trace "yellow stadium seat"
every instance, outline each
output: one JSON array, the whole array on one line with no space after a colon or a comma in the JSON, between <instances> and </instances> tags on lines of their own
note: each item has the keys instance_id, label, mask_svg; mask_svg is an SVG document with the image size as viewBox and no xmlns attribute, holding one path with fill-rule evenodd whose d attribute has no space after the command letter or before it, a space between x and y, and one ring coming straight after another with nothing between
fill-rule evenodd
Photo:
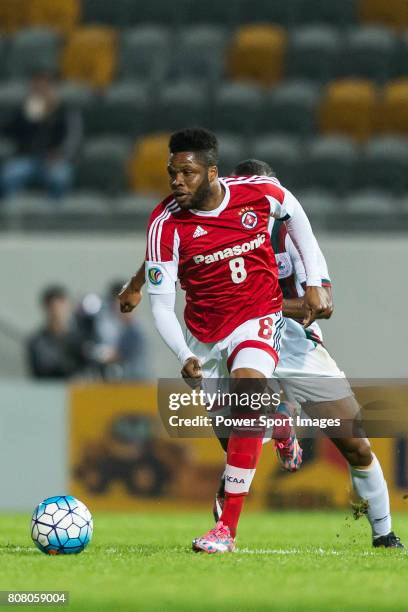
<instances>
[{"instance_id":1,"label":"yellow stadium seat","mask_svg":"<svg viewBox=\"0 0 408 612\"><path fill-rule=\"evenodd\" d=\"M382 119L381 124L381 131L388 133L393 133L408 136L408 78L395 80L389 83L385 86L382 105L382 111L380 115Z\"/></svg>"},{"instance_id":2,"label":"yellow stadium seat","mask_svg":"<svg viewBox=\"0 0 408 612\"><path fill-rule=\"evenodd\" d=\"M329 83L320 106L320 129L323 134L342 134L362 141L368 138L374 129L376 112L378 105L376 86L370 81L359 79L345 79Z\"/></svg>"},{"instance_id":3,"label":"yellow stadium seat","mask_svg":"<svg viewBox=\"0 0 408 612\"><path fill-rule=\"evenodd\" d=\"M228 56L228 73L233 80L240 80L253 81L261 85L268 86L272 85L281 79L283 71L283 63L286 45L286 34L283 28L270 25L249 25L240 28L235 35Z\"/></svg>"},{"instance_id":4,"label":"yellow stadium seat","mask_svg":"<svg viewBox=\"0 0 408 612\"><path fill-rule=\"evenodd\" d=\"M56 30L61 33L65 33L71 31L80 20L81 8L80 0L30 0L28 11L28 19L31 26L47 26Z\"/></svg>"},{"instance_id":5,"label":"yellow stadium seat","mask_svg":"<svg viewBox=\"0 0 408 612\"><path fill-rule=\"evenodd\" d=\"M398 29L404 29L408 27L408 4L406 0L360 0L359 10L360 18L363 23L371 23L380 24Z\"/></svg>"},{"instance_id":6,"label":"yellow stadium seat","mask_svg":"<svg viewBox=\"0 0 408 612\"><path fill-rule=\"evenodd\" d=\"M94 87L99 88L105 87L112 81L116 67L117 55L117 38L116 31L111 27L82 27L75 30L69 35L67 42L62 54L61 63L61 69L63 77L70 80L84 82Z\"/></svg>"},{"instance_id":7,"label":"yellow stadium seat","mask_svg":"<svg viewBox=\"0 0 408 612\"><path fill-rule=\"evenodd\" d=\"M0 0L0 31L3 32L12 33L21 28L27 25L27 11L29 6L30 0Z\"/></svg>"},{"instance_id":8,"label":"yellow stadium seat","mask_svg":"<svg viewBox=\"0 0 408 612\"><path fill-rule=\"evenodd\" d=\"M128 164L129 183L132 190L136 192L145 193L153 193L160 197L164 197L170 193L169 180L166 168L169 154L168 145L170 134L164 133L151 134L141 138L136 143L131 157Z\"/></svg>"}]
</instances>

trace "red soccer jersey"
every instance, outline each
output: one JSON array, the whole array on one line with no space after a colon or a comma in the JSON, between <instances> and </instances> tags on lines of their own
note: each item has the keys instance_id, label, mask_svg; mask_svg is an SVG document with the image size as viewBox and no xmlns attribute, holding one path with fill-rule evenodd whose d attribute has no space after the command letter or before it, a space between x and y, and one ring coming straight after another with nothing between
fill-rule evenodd
<instances>
[{"instance_id":1,"label":"red soccer jersey","mask_svg":"<svg viewBox=\"0 0 408 612\"><path fill-rule=\"evenodd\" d=\"M231 177L219 180L225 189L225 196L219 207L213 211L182 210L172 197L168 197L156 207L150 218L147 235L146 276L149 293L174 293L177 277L186 293L186 304L184 316L187 327L198 340L208 343L219 341L228 335L237 327L249 319L262 317L282 309L282 295L279 287L277 267L268 229L268 223L271 215L281 218L291 214L291 194L281 186L275 178L255 177Z\"/></svg>"}]
</instances>

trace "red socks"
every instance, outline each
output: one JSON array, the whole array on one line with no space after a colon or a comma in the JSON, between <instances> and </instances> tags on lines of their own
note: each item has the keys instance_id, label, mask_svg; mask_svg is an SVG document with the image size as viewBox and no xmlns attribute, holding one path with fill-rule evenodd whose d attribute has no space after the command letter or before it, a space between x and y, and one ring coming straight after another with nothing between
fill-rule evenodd
<instances>
[{"instance_id":1,"label":"red socks","mask_svg":"<svg viewBox=\"0 0 408 612\"><path fill-rule=\"evenodd\" d=\"M241 437L234 431L229 440L227 452L227 463L225 473L225 500L222 515L220 520L229 527L232 536L235 537L238 523L242 509L245 497L248 493L262 449L262 437L253 437L247 438Z\"/></svg>"}]
</instances>

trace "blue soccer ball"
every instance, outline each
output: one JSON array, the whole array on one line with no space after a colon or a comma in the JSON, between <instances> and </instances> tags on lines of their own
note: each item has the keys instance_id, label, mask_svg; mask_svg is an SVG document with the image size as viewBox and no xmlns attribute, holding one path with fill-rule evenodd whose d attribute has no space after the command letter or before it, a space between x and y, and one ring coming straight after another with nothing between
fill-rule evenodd
<instances>
[{"instance_id":1,"label":"blue soccer ball","mask_svg":"<svg viewBox=\"0 0 408 612\"><path fill-rule=\"evenodd\" d=\"M43 552L50 555L81 553L90 542L93 532L93 521L91 513L83 503L72 496L54 496L46 499L39 504L34 511L31 524L31 537L36 546Z\"/></svg>"}]
</instances>

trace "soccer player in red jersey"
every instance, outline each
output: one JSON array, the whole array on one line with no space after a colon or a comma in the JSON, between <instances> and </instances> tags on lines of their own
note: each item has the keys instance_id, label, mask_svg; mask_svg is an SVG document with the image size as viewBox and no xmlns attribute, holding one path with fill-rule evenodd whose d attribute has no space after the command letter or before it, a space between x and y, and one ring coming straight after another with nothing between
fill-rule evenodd
<instances>
[{"instance_id":1,"label":"soccer player in red jersey","mask_svg":"<svg viewBox=\"0 0 408 612\"><path fill-rule=\"evenodd\" d=\"M147 235L146 280L156 327L164 340L178 358L185 378L196 379L230 376L237 386L243 380L246 388L259 389L260 382L271 376L279 359L280 343L284 325L282 314L282 295L279 287L277 268L268 230L269 217L285 219L286 227L302 258L306 274L305 309L305 325L309 324L328 307L326 295L322 289L317 253L317 244L305 213L294 196L274 179L265 177L233 177L219 179L217 169L217 140L213 134L204 129L187 129L175 133L170 137L168 171L172 195L164 199L154 210L150 218ZM207 534L193 541L193 549L208 552L224 552L233 550L236 530L244 499L248 492L262 448L262 434L255 436L244 430L234 430L229 439L227 454L225 503L220 521ZM187 329L186 340L174 311L176 280L186 292L185 322Z\"/></svg>"}]
</instances>

